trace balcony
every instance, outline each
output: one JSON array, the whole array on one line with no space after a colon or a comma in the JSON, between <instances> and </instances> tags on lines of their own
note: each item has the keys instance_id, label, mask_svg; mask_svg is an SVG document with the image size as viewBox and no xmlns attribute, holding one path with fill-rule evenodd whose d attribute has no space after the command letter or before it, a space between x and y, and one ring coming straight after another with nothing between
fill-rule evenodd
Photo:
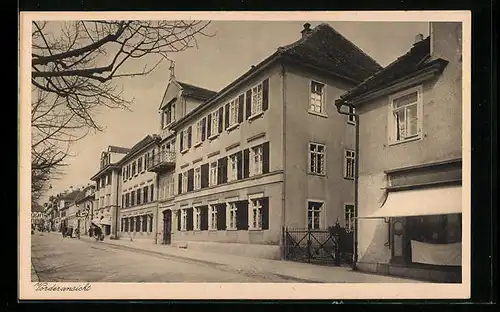
<instances>
[{"instance_id":1,"label":"balcony","mask_svg":"<svg viewBox=\"0 0 500 312\"><path fill-rule=\"evenodd\" d=\"M150 158L149 163L148 171L153 172L161 172L173 169L175 168L175 156L176 158L175 152L171 151L160 151L160 153L156 155L152 158Z\"/></svg>"}]
</instances>

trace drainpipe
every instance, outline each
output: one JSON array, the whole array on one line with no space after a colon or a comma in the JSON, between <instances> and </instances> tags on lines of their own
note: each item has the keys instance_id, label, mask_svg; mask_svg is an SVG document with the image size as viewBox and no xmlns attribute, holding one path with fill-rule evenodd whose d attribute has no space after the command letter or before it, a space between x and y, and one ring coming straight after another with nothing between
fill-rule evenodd
<instances>
[{"instance_id":1,"label":"drainpipe","mask_svg":"<svg viewBox=\"0 0 500 312\"><path fill-rule=\"evenodd\" d=\"M352 266L353 270L357 270L358 252L358 204L359 200L358 198L359 178L359 165L358 167L359 161L359 116L357 113L343 112L341 111L341 107L345 105L350 108L355 108L353 105L341 99L334 102L337 109L338 113L349 116L354 117L355 121L355 159L354 188L354 214L355 230L353 236L353 242L354 246L353 253L353 264Z\"/></svg>"},{"instance_id":2,"label":"drainpipe","mask_svg":"<svg viewBox=\"0 0 500 312\"><path fill-rule=\"evenodd\" d=\"M282 142L283 146L282 153L283 176L282 189L282 213L281 224L282 228L281 238L282 257L284 257L285 250L284 252L285 245L284 234L283 232L285 228L286 222L286 209L285 204L286 198L285 194L286 190L286 158L286 99L285 94L286 96L285 85L285 68L284 64L281 64L281 79L282 101L282 107L283 111L282 112Z\"/></svg>"}]
</instances>

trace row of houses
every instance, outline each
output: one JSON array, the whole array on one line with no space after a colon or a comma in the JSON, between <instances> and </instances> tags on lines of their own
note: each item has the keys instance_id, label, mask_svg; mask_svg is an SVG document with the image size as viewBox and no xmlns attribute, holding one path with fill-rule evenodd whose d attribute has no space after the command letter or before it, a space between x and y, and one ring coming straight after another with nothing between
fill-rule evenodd
<instances>
[{"instance_id":1,"label":"row of houses","mask_svg":"<svg viewBox=\"0 0 500 312\"><path fill-rule=\"evenodd\" d=\"M283 47L217 92L176 80L173 70L158 110L159 133L147 135L131 148L111 146L101 154L99 171L90 178L95 184L93 216L101 221L109 238L180 245L214 251L248 254L256 253L271 258L282 258L283 230L287 228L325 229L338 222L349 231L354 231L354 262L359 270L440 280L459 280L461 272L462 88L461 67L462 62L461 23L430 23L429 38L417 34L414 46L385 69L327 23L312 28L306 23L298 41Z\"/></svg>"}]
</instances>

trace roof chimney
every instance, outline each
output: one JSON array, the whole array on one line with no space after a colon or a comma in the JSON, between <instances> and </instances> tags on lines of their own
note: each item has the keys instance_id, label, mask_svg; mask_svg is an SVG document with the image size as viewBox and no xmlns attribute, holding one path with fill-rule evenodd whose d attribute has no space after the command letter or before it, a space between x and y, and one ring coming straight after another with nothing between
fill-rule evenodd
<instances>
[{"instance_id":1,"label":"roof chimney","mask_svg":"<svg viewBox=\"0 0 500 312\"><path fill-rule=\"evenodd\" d=\"M416 44L423 40L423 34L420 33L416 35L415 38L414 44Z\"/></svg>"},{"instance_id":2,"label":"roof chimney","mask_svg":"<svg viewBox=\"0 0 500 312\"><path fill-rule=\"evenodd\" d=\"M310 26L312 25L310 23L306 23L304 24L303 25L304 29L301 31L302 37L303 38L308 34L311 32Z\"/></svg>"}]
</instances>

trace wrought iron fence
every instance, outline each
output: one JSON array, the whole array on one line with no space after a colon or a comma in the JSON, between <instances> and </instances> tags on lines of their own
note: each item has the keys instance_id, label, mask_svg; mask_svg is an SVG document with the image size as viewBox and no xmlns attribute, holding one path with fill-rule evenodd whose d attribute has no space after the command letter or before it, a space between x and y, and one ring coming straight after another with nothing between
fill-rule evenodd
<instances>
[{"instance_id":1,"label":"wrought iron fence","mask_svg":"<svg viewBox=\"0 0 500 312\"><path fill-rule=\"evenodd\" d=\"M336 228L332 227L327 230L283 228L284 244L284 259L286 260L311 263L329 265L334 265L339 266L343 264L348 264L352 263L352 232L348 232L343 228Z\"/></svg>"},{"instance_id":2,"label":"wrought iron fence","mask_svg":"<svg viewBox=\"0 0 500 312\"><path fill-rule=\"evenodd\" d=\"M149 161L148 168L153 167L164 164L174 164L175 162L176 155L174 151L164 150L163 150L149 159Z\"/></svg>"}]
</instances>

